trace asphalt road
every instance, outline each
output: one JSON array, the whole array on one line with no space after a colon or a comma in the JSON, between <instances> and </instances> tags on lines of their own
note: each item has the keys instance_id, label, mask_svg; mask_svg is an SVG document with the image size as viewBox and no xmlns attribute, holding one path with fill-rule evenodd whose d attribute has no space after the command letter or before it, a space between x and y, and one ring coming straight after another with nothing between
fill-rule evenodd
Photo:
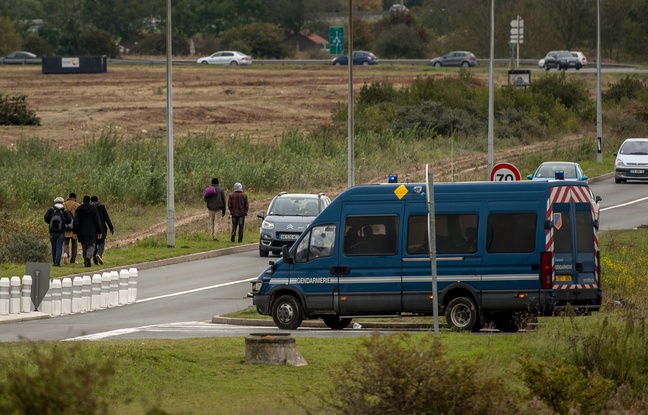
<instances>
[{"instance_id":1,"label":"asphalt road","mask_svg":"<svg viewBox=\"0 0 648 415\"><path fill-rule=\"evenodd\" d=\"M254 333L287 333L272 326L248 326L232 324L214 324L214 317L252 306L251 299L247 298L251 280L265 269L271 258L259 258L256 245L250 245L247 251L217 257L160 266L139 271L138 282L138 299L136 303L99 311L60 317L0 324L0 342L8 342L22 340L101 340L158 338L169 339L201 337L244 336ZM601 196L600 230L635 228L648 222L648 183L635 183L615 184L612 176L591 183L594 193ZM340 337L366 335L376 329L367 327L337 331L319 327L309 327L305 324L297 330L289 331L293 336Z\"/></svg>"}]
</instances>

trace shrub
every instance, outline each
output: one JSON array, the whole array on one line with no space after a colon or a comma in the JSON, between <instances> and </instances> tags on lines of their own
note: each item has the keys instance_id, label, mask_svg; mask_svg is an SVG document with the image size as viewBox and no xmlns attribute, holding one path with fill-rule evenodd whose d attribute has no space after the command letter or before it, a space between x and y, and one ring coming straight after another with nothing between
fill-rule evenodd
<instances>
[{"instance_id":1,"label":"shrub","mask_svg":"<svg viewBox=\"0 0 648 415\"><path fill-rule=\"evenodd\" d=\"M7 262L21 263L32 262L47 262L50 251L50 245L46 242L32 235L27 235L19 233L11 233L5 246L0 247L0 262Z\"/></svg>"},{"instance_id":2,"label":"shrub","mask_svg":"<svg viewBox=\"0 0 648 415\"><path fill-rule=\"evenodd\" d=\"M2 363L3 373L0 377L0 413L7 414L98 414L107 413L107 406L103 392L114 372L114 366L110 360L94 355L91 349L77 344L67 347L58 344L48 347L34 343L31 352L28 356L5 356Z\"/></svg>"},{"instance_id":3,"label":"shrub","mask_svg":"<svg viewBox=\"0 0 648 415\"><path fill-rule=\"evenodd\" d=\"M458 361L448 358L438 338L427 335L415 337L410 334L402 334L385 336L374 333L371 337L363 340L361 347L354 355L352 361L342 365L332 376L333 382L331 389L321 396L321 406L318 411L324 413L349 414L495 414L520 414L522 408L509 401L509 394L502 380L487 376L485 369L474 363Z\"/></svg>"},{"instance_id":4,"label":"shrub","mask_svg":"<svg viewBox=\"0 0 648 415\"><path fill-rule=\"evenodd\" d=\"M143 38L140 42L133 47L132 52L136 54L145 55L166 55L166 34L149 34ZM189 55L189 43L184 37L177 35L173 35L172 40L172 51L174 56L181 55Z\"/></svg>"},{"instance_id":5,"label":"shrub","mask_svg":"<svg viewBox=\"0 0 648 415\"><path fill-rule=\"evenodd\" d=\"M495 127L495 133L498 137L507 138L519 138L521 142L528 143L534 142L540 137L545 137L547 133L545 128L539 123L537 119L533 117L527 112L512 108L501 111L497 119L497 123Z\"/></svg>"},{"instance_id":6,"label":"shrub","mask_svg":"<svg viewBox=\"0 0 648 415\"><path fill-rule=\"evenodd\" d=\"M520 375L528 388L531 395L539 398L556 412L562 415L575 413L589 414L601 412L614 392L615 388L614 382L604 378L596 372L586 372L581 370L576 366L557 361L549 362L538 362L521 359Z\"/></svg>"},{"instance_id":7,"label":"shrub","mask_svg":"<svg viewBox=\"0 0 648 415\"><path fill-rule=\"evenodd\" d=\"M483 130L483 125L472 115L467 110L450 108L439 102L426 101L419 105L410 105L397 109L395 119L394 129L398 132L409 130L415 130L422 136L432 133L447 136L457 133L475 133Z\"/></svg>"},{"instance_id":8,"label":"shrub","mask_svg":"<svg viewBox=\"0 0 648 415\"><path fill-rule=\"evenodd\" d=\"M557 100L564 106L577 112L590 101L588 90L584 82L580 80L572 80L567 78L564 72L557 74L548 75L533 82L530 89L533 94L543 95L549 97L553 100Z\"/></svg>"},{"instance_id":9,"label":"shrub","mask_svg":"<svg viewBox=\"0 0 648 415\"><path fill-rule=\"evenodd\" d=\"M602 98L607 101L620 102L624 99L631 100L635 99L639 94L639 93L646 88L646 84L645 80L634 77L626 76L617 82L610 85L607 91L602 94Z\"/></svg>"},{"instance_id":10,"label":"shrub","mask_svg":"<svg viewBox=\"0 0 648 415\"><path fill-rule=\"evenodd\" d=\"M40 126L40 118L36 117L35 112L27 108L26 95L22 95L12 96L0 94L0 125L27 125Z\"/></svg>"},{"instance_id":11,"label":"shrub","mask_svg":"<svg viewBox=\"0 0 648 415\"><path fill-rule=\"evenodd\" d=\"M365 83L360 89L357 101L357 105L374 105L387 102L394 102L398 94L392 83L381 81L377 81L368 85Z\"/></svg>"}]
</instances>

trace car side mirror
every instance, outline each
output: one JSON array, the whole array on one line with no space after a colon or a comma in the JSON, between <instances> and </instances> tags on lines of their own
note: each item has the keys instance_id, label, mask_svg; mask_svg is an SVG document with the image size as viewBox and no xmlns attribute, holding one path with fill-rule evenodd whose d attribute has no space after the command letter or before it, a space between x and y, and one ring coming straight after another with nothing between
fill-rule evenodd
<instances>
[{"instance_id":1,"label":"car side mirror","mask_svg":"<svg viewBox=\"0 0 648 415\"><path fill-rule=\"evenodd\" d=\"M265 216L263 211L259 211L257 214L257 217L263 219L264 219Z\"/></svg>"},{"instance_id":2,"label":"car side mirror","mask_svg":"<svg viewBox=\"0 0 648 415\"><path fill-rule=\"evenodd\" d=\"M597 203L601 201L602 201L602 197L598 195L595 197L595 200Z\"/></svg>"}]
</instances>

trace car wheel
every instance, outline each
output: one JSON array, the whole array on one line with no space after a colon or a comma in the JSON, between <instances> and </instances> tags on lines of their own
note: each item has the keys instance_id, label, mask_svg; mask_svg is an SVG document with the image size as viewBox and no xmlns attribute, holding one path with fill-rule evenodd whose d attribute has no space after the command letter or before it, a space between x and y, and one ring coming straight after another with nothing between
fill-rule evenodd
<instances>
[{"instance_id":1,"label":"car wheel","mask_svg":"<svg viewBox=\"0 0 648 415\"><path fill-rule=\"evenodd\" d=\"M230 64L230 66L238 66L238 62L236 61L231 61Z\"/></svg>"},{"instance_id":2,"label":"car wheel","mask_svg":"<svg viewBox=\"0 0 648 415\"><path fill-rule=\"evenodd\" d=\"M334 66L341 66L341 63L338 61L334 63Z\"/></svg>"},{"instance_id":3,"label":"car wheel","mask_svg":"<svg viewBox=\"0 0 648 415\"><path fill-rule=\"evenodd\" d=\"M367 61L365 61L361 64L364 66L368 66L369 64L369 62Z\"/></svg>"},{"instance_id":4,"label":"car wheel","mask_svg":"<svg viewBox=\"0 0 648 415\"><path fill-rule=\"evenodd\" d=\"M546 64L545 63L544 68L547 72L548 71L550 70L549 66Z\"/></svg>"},{"instance_id":5,"label":"car wheel","mask_svg":"<svg viewBox=\"0 0 648 415\"><path fill-rule=\"evenodd\" d=\"M469 67L469 63L467 62L463 62L462 65L463 68L467 68Z\"/></svg>"},{"instance_id":6,"label":"car wheel","mask_svg":"<svg viewBox=\"0 0 648 415\"><path fill-rule=\"evenodd\" d=\"M259 251L260 258L261 257L268 257L269 255L269 251L267 251L263 250L260 246Z\"/></svg>"},{"instance_id":7,"label":"car wheel","mask_svg":"<svg viewBox=\"0 0 648 415\"><path fill-rule=\"evenodd\" d=\"M272 307L272 314L273 320L276 326L281 329L290 330L296 329L300 326L303 319L300 304L294 296L290 295L283 295L275 301Z\"/></svg>"},{"instance_id":8,"label":"car wheel","mask_svg":"<svg viewBox=\"0 0 648 415\"><path fill-rule=\"evenodd\" d=\"M201 61L201 64L205 64L205 65L209 63L207 61L203 61L202 63Z\"/></svg>"},{"instance_id":9,"label":"car wheel","mask_svg":"<svg viewBox=\"0 0 648 415\"><path fill-rule=\"evenodd\" d=\"M458 330L462 330L478 331L480 328L478 322L478 314L476 304L472 299L465 297L458 297L450 301L450 302L446 308L445 313L446 323L453 329Z\"/></svg>"},{"instance_id":10,"label":"car wheel","mask_svg":"<svg viewBox=\"0 0 648 415\"><path fill-rule=\"evenodd\" d=\"M352 318L341 318L338 316L324 316L323 321L326 326L334 330L341 330L347 327L351 324Z\"/></svg>"},{"instance_id":11,"label":"car wheel","mask_svg":"<svg viewBox=\"0 0 648 415\"><path fill-rule=\"evenodd\" d=\"M442 66L440 62L435 62L434 65L436 67L440 67Z\"/></svg>"},{"instance_id":12,"label":"car wheel","mask_svg":"<svg viewBox=\"0 0 648 415\"><path fill-rule=\"evenodd\" d=\"M618 178L615 178L615 183L618 184L623 183L623 180Z\"/></svg>"}]
</instances>

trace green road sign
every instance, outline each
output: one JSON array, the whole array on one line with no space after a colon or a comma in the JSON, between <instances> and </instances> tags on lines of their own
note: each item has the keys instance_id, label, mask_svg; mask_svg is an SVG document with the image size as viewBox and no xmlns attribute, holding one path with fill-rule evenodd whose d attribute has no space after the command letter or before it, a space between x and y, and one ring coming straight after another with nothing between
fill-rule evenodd
<instances>
[{"instance_id":1,"label":"green road sign","mask_svg":"<svg viewBox=\"0 0 648 415\"><path fill-rule=\"evenodd\" d=\"M335 55L343 53L344 49L344 27L329 27L329 38L330 54Z\"/></svg>"}]
</instances>

